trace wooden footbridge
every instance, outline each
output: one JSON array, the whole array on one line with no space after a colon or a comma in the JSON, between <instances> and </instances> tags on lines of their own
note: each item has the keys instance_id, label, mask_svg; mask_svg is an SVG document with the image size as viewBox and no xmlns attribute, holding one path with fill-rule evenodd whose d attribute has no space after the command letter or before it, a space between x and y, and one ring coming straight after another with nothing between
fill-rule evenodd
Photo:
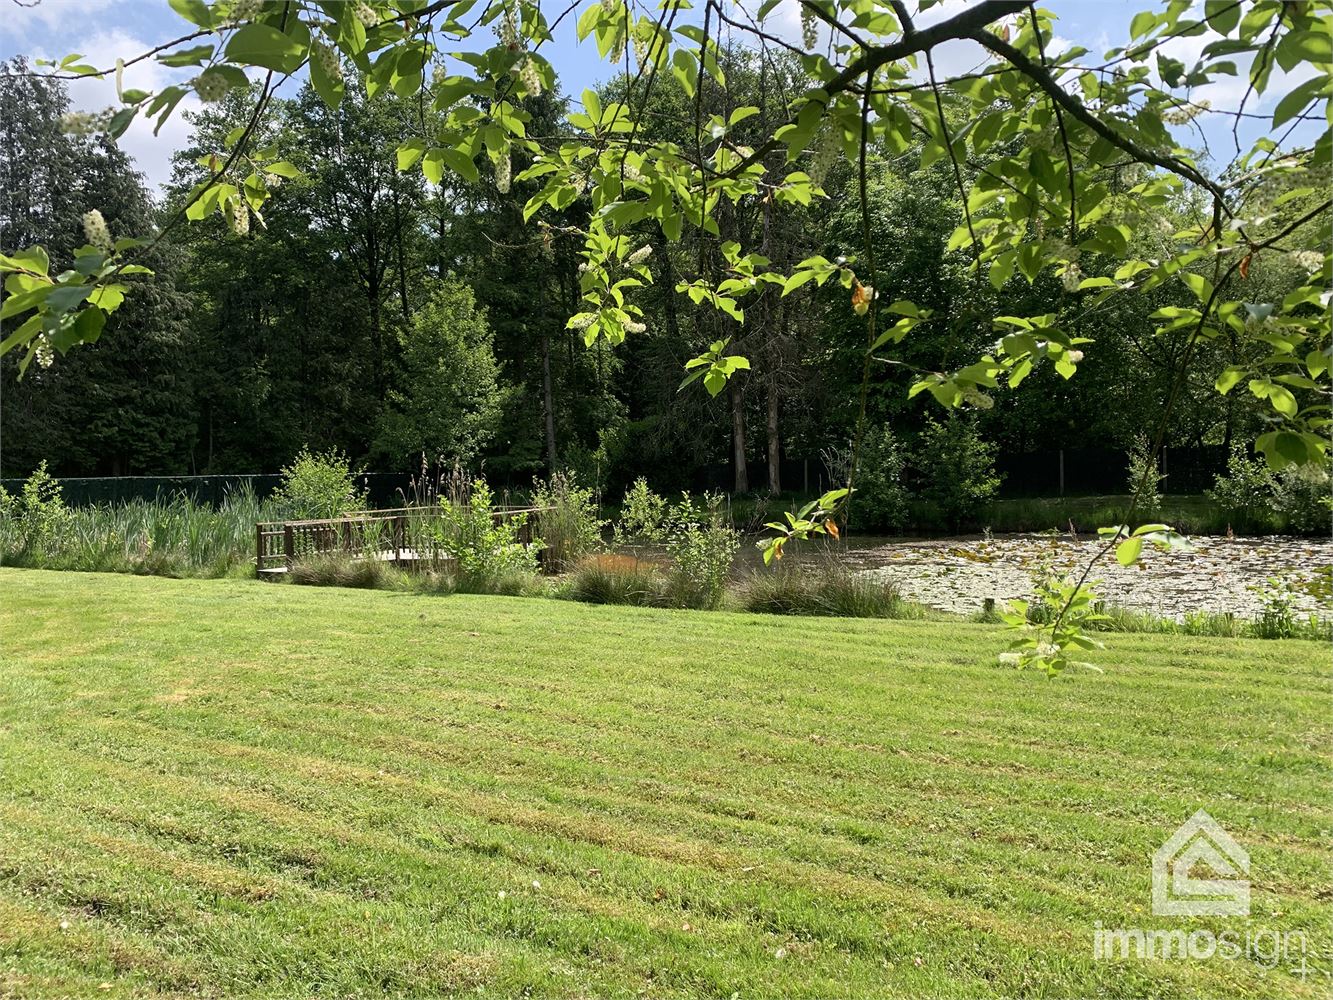
<instances>
[{"instance_id":1,"label":"wooden footbridge","mask_svg":"<svg viewBox=\"0 0 1333 1000\"><path fill-rule=\"evenodd\" d=\"M256 572L260 577L286 573L298 561L324 556L340 555L352 559L374 559L411 569L448 569L457 561L450 547L444 514L440 507L425 506L352 512L335 518L256 523ZM551 507L496 507L490 513L495 524L520 519L516 540L529 545L534 537L534 520Z\"/></svg>"}]
</instances>

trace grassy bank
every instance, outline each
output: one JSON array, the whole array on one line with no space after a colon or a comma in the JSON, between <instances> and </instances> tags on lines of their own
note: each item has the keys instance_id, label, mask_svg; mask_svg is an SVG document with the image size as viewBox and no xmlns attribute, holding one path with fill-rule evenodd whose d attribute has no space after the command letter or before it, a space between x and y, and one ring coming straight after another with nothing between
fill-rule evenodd
<instances>
[{"instance_id":1,"label":"grassy bank","mask_svg":"<svg viewBox=\"0 0 1333 1000\"><path fill-rule=\"evenodd\" d=\"M1047 681L994 666L998 629L958 623L819 620L603 607L560 602L271 586L255 583L0 570L0 760L0 993L18 996L362 997L455 995L576 997L1321 996L1326 981L1249 961L1094 961L1092 926L1240 927L1220 917L1177 924L1149 916L1149 855L1195 809L1207 808L1251 853L1252 925L1306 932L1314 949L1327 948L1326 855L1330 722L1328 650L1314 644L1114 635L1098 660L1108 671Z\"/></svg>"}]
</instances>

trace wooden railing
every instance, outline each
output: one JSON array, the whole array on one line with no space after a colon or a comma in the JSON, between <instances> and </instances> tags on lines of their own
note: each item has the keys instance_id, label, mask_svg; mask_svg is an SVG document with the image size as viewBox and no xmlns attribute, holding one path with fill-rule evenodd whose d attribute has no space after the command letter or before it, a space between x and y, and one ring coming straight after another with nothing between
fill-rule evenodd
<instances>
[{"instance_id":1,"label":"wooden railing","mask_svg":"<svg viewBox=\"0 0 1333 1000\"><path fill-rule=\"evenodd\" d=\"M323 555L343 554L352 559L378 559L409 568L442 568L454 562L454 555L443 540L443 513L440 507L409 507L353 512L337 518L256 523L256 573L261 574L284 573L297 561ZM553 508L504 507L492 509L495 524L524 516L516 538L522 544L532 544L535 516Z\"/></svg>"}]
</instances>

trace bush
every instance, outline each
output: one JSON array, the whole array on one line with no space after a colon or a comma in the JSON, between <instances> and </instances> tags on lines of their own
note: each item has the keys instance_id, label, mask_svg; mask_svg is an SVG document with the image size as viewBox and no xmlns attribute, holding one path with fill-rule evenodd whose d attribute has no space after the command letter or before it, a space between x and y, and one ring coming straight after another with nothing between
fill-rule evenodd
<instances>
[{"instance_id":1,"label":"bush","mask_svg":"<svg viewBox=\"0 0 1333 1000\"><path fill-rule=\"evenodd\" d=\"M585 555L600 546L603 521L599 519L599 506L592 489L579 487L573 473L558 472L552 475L549 484L534 480L533 506L553 508L536 514L538 530L545 546L546 567L548 571L561 572L573 566Z\"/></svg>"},{"instance_id":2,"label":"bush","mask_svg":"<svg viewBox=\"0 0 1333 1000\"><path fill-rule=\"evenodd\" d=\"M721 495L704 493L702 507L696 507L686 494L668 515L667 549L673 560L673 568L668 581L668 600L675 606L713 610L721 603L733 561L740 544L739 533L724 520Z\"/></svg>"},{"instance_id":3,"label":"bush","mask_svg":"<svg viewBox=\"0 0 1333 1000\"><path fill-rule=\"evenodd\" d=\"M943 424L930 418L921 436L914 463L922 485L922 496L934 509L940 519L955 531L966 523L974 523L1000 486L1001 479L994 471L995 446L981 438L973 418L951 413Z\"/></svg>"},{"instance_id":4,"label":"bush","mask_svg":"<svg viewBox=\"0 0 1333 1000\"><path fill-rule=\"evenodd\" d=\"M520 534L527 521L527 514L498 517L493 507L493 494L484 479L479 478L472 483L466 503L455 504L446 498L440 500L442 519L434 526L438 543L457 560L456 583L462 592L515 594L522 593L531 587L537 570L540 540L534 538L528 545L520 542Z\"/></svg>"},{"instance_id":5,"label":"bush","mask_svg":"<svg viewBox=\"0 0 1333 1000\"><path fill-rule=\"evenodd\" d=\"M1157 459L1147 435L1141 433L1136 435L1128 453L1127 484L1131 502L1135 502L1136 522L1151 520L1160 514L1163 503L1161 489L1165 476L1160 473Z\"/></svg>"},{"instance_id":6,"label":"bush","mask_svg":"<svg viewBox=\"0 0 1333 1000\"><path fill-rule=\"evenodd\" d=\"M47 464L44 459L25 482L18 498L10 498L7 493L3 503L4 516L12 521L12 543L21 555L30 559L30 565L47 566L65 541L73 519L73 512L65 505L59 483L48 473Z\"/></svg>"},{"instance_id":7,"label":"bush","mask_svg":"<svg viewBox=\"0 0 1333 1000\"><path fill-rule=\"evenodd\" d=\"M568 593L572 599L596 604L655 606L666 602L666 579L657 565L629 556L614 554L598 554L590 557L580 564L575 573Z\"/></svg>"},{"instance_id":8,"label":"bush","mask_svg":"<svg viewBox=\"0 0 1333 1000\"><path fill-rule=\"evenodd\" d=\"M1218 506L1233 528L1244 532L1267 529L1273 498L1275 481L1265 461L1248 457L1244 446L1234 445L1229 455L1225 474L1215 476L1214 486L1205 493Z\"/></svg>"},{"instance_id":9,"label":"bush","mask_svg":"<svg viewBox=\"0 0 1333 1000\"><path fill-rule=\"evenodd\" d=\"M857 524L873 530L890 530L902 528L908 521L908 492L904 484L905 458L902 447L890 427L881 426L869 429L864 435L854 479L855 490L851 505L853 521Z\"/></svg>"},{"instance_id":10,"label":"bush","mask_svg":"<svg viewBox=\"0 0 1333 1000\"><path fill-rule=\"evenodd\" d=\"M868 618L914 618L924 616L922 607L905 602L893 584L864 573L856 572L845 566L831 562L819 568L782 567L754 573L747 581L742 591L742 603L745 610L757 613Z\"/></svg>"},{"instance_id":11,"label":"bush","mask_svg":"<svg viewBox=\"0 0 1333 1000\"><path fill-rule=\"evenodd\" d=\"M273 498L288 510L290 518L295 520L335 518L367 506L367 497L364 491L357 491L347 456L334 449L324 452L313 452L304 447L291 464L281 470L283 480Z\"/></svg>"},{"instance_id":12,"label":"bush","mask_svg":"<svg viewBox=\"0 0 1333 1000\"><path fill-rule=\"evenodd\" d=\"M665 540L668 505L665 499L653 492L644 478L640 476L625 494L619 519L612 528L616 545L640 545L659 544Z\"/></svg>"},{"instance_id":13,"label":"bush","mask_svg":"<svg viewBox=\"0 0 1333 1000\"><path fill-rule=\"evenodd\" d=\"M1328 534L1333 520L1333 499L1330 495L1330 477L1327 467L1307 465L1286 467L1277 475L1271 505L1275 513L1282 519L1287 530L1299 534Z\"/></svg>"}]
</instances>

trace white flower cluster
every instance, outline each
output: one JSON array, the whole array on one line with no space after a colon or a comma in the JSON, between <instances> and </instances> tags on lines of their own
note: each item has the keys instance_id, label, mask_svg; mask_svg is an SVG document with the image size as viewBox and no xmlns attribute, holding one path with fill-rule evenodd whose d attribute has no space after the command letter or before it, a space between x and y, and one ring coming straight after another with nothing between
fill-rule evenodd
<instances>
[{"instance_id":1,"label":"white flower cluster","mask_svg":"<svg viewBox=\"0 0 1333 1000\"><path fill-rule=\"evenodd\" d=\"M646 244L629 255L626 262L628 266L635 266L641 263L645 260L652 254L653 250L652 245Z\"/></svg>"},{"instance_id":2,"label":"white flower cluster","mask_svg":"<svg viewBox=\"0 0 1333 1000\"><path fill-rule=\"evenodd\" d=\"M1080 350L1069 350L1065 352L1065 357L1072 363L1076 364L1081 363L1084 359L1084 352Z\"/></svg>"},{"instance_id":3,"label":"white flower cluster","mask_svg":"<svg viewBox=\"0 0 1333 1000\"><path fill-rule=\"evenodd\" d=\"M43 368L50 368L53 364L55 359L53 350L44 335L36 347L34 357L38 365Z\"/></svg>"},{"instance_id":4,"label":"white flower cluster","mask_svg":"<svg viewBox=\"0 0 1333 1000\"><path fill-rule=\"evenodd\" d=\"M994 399L990 395L975 389L967 391L964 395L964 400L970 405L977 409L984 410L989 410L993 408L994 404Z\"/></svg>"},{"instance_id":5,"label":"white flower cluster","mask_svg":"<svg viewBox=\"0 0 1333 1000\"><path fill-rule=\"evenodd\" d=\"M632 37L632 42L633 50L636 62L641 66L647 65L651 52L651 40L644 35L635 32Z\"/></svg>"},{"instance_id":6,"label":"white flower cluster","mask_svg":"<svg viewBox=\"0 0 1333 1000\"><path fill-rule=\"evenodd\" d=\"M630 320L623 325L629 333L638 334L644 333L647 329L644 323Z\"/></svg>"},{"instance_id":7,"label":"white flower cluster","mask_svg":"<svg viewBox=\"0 0 1333 1000\"><path fill-rule=\"evenodd\" d=\"M220 73L207 71L194 79L193 86L200 100L206 103L215 103L222 100L225 96L229 87L225 77Z\"/></svg>"},{"instance_id":8,"label":"white flower cluster","mask_svg":"<svg viewBox=\"0 0 1333 1000\"><path fill-rule=\"evenodd\" d=\"M511 186L511 161L507 150L495 164L495 179L497 190L501 193L508 193Z\"/></svg>"},{"instance_id":9,"label":"white flower cluster","mask_svg":"<svg viewBox=\"0 0 1333 1000\"><path fill-rule=\"evenodd\" d=\"M519 46L519 26L517 12L513 4L506 4L503 11L498 33L500 39L503 45L512 50L517 50Z\"/></svg>"},{"instance_id":10,"label":"white flower cluster","mask_svg":"<svg viewBox=\"0 0 1333 1000\"><path fill-rule=\"evenodd\" d=\"M1210 109L1210 102L1206 100L1182 104L1162 113L1162 119L1165 124L1178 126L1188 124L1203 111Z\"/></svg>"},{"instance_id":11,"label":"white flower cluster","mask_svg":"<svg viewBox=\"0 0 1333 1000\"><path fill-rule=\"evenodd\" d=\"M380 18L374 9L362 0L358 0L354 9L354 15L359 22L364 26L368 28L373 27L380 23Z\"/></svg>"},{"instance_id":12,"label":"white flower cluster","mask_svg":"<svg viewBox=\"0 0 1333 1000\"><path fill-rule=\"evenodd\" d=\"M1045 658L1050 658L1058 656L1061 652L1059 647L1052 643L1044 643L1039 644L1036 651L1038 656Z\"/></svg>"},{"instance_id":13,"label":"white flower cluster","mask_svg":"<svg viewBox=\"0 0 1333 1000\"><path fill-rule=\"evenodd\" d=\"M1301 267L1312 274L1322 269L1325 257L1323 253L1313 250L1300 250L1291 252L1290 258Z\"/></svg>"},{"instance_id":14,"label":"white flower cluster","mask_svg":"<svg viewBox=\"0 0 1333 1000\"><path fill-rule=\"evenodd\" d=\"M573 319L569 325L571 329L579 331L585 330L593 324L598 318L596 314L590 313Z\"/></svg>"},{"instance_id":15,"label":"white flower cluster","mask_svg":"<svg viewBox=\"0 0 1333 1000\"><path fill-rule=\"evenodd\" d=\"M815 15L808 6L802 4L801 11L802 38L805 48L813 50L818 42L818 25Z\"/></svg>"},{"instance_id":16,"label":"white flower cluster","mask_svg":"<svg viewBox=\"0 0 1333 1000\"><path fill-rule=\"evenodd\" d=\"M608 15L614 15L621 9L621 0L599 0L603 10Z\"/></svg>"},{"instance_id":17,"label":"white flower cluster","mask_svg":"<svg viewBox=\"0 0 1333 1000\"><path fill-rule=\"evenodd\" d=\"M833 128L825 128L820 137L819 142L813 155L808 173L815 184L822 186L828 175L836 163L840 150L839 138Z\"/></svg>"},{"instance_id":18,"label":"white flower cluster","mask_svg":"<svg viewBox=\"0 0 1333 1000\"><path fill-rule=\"evenodd\" d=\"M231 203L229 207L228 220L234 234L243 238L249 231L249 209L244 199L237 197Z\"/></svg>"},{"instance_id":19,"label":"white flower cluster","mask_svg":"<svg viewBox=\"0 0 1333 1000\"><path fill-rule=\"evenodd\" d=\"M262 0L233 0L230 10L230 16L233 21L249 21L258 15L262 7Z\"/></svg>"},{"instance_id":20,"label":"white flower cluster","mask_svg":"<svg viewBox=\"0 0 1333 1000\"><path fill-rule=\"evenodd\" d=\"M342 68L341 61L335 49L331 45L319 40L312 42L312 54L328 77L334 80L340 79L342 75Z\"/></svg>"},{"instance_id":21,"label":"white flower cluster","mask_svg":"<svg viewBox=\"0 0 1333 1000\"><path fill-rule=\"evenodd\" d=\"M541 72L534 60L529 56L524 58L519 69L519 77L526 91L532 96L540 96L543 89Z\"/></svg>"},{"instance_id":22,"label":"white flower cluster","mask_svg":"<svg viewBox=\"0 0 1333 1000\"><path fill-rule=\"evenodd\" d=\"M1006 652L999 654L998 659L1000 664L1008 666L1019 666L1022 662L1022 655L1017 652Z\"/></svg>"},{"instance_id":23,"label":"white flower cluster","mask_svg":"<svg viewBox=\"0 0 1333 1000\"><path fill-rule=\"evenodd\" d=\"M1066 267L1062 276L1062 281L1064 288L1067 292L1074 292L1078 291L1082 278L1081 268L1077 262L1070 262Z\"/></svg>"},{"instance_id":24,"label":"white flower cluster","mask_svg":"<svg viewBox=\"0 0 1333 1000\"><path fill-rule=\"evenodd\" d=\"M103 131L107 128L112 111L108 109L101 112L95 112L73 111L64 113L61 117L60 126L62 133L73 135L86 135Z\"/></svg>"},{"instance_id":25,"label":"white flower cluster","mask_svg":"<svg viewBox=\"0 0 1333 1000\"><path fill-rule=\"evenodd\" d=\"M82 224L87 242L93 246L107 253L113 251L113 243L109 229L101 212L95 208L82 215Z\"/></svg>"},{"instance_id":26,"label":"white flower cluster","mask_svg":"<svg viewBox=\"0 0 1333 1000\"><path fill-rule=\"evenodd\" d=\"M570 177L570 182L578 195L582 195L586 192L588 183L588 178L586 174L580 173L573 173Z\"/></svg>"}]
</instances>

